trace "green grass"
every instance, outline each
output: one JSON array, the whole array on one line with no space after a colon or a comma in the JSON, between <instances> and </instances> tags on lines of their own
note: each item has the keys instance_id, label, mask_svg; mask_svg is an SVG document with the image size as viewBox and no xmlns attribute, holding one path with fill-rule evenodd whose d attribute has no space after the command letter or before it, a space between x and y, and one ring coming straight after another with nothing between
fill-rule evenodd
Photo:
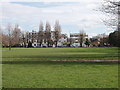
<instances>
[{"instance_id":1,"label":"green grass","mask_svg":"<svg viewBox=\"0 0 120 90\"><path fill-rule=\"evenodd\" d=\"M85 59L89 60L96 59L103 60L101 59L108 60L113 60L118 58L118 48L112 47L114 48L26 48L15 48L11 50L13 51L8 51L8 49L3 49L3 65L2 63L3 68L2 75L3 75L2 80L3 78L3 87L8 88L117 88L118 86L118 64L116 63L93 63L83 62L85 63L80 62L76 62L52 61L46 61L49 60L64 60L62 59L71 60L75 60L73 59L80 60Z\"/></svg>"},{"instance_id":2,"label":"green grass","mask_svg":"<svg viewBox=\"0 0 120 90\"><path fill-rule=\"evenodd\" d=\"M83 60L81 59L90 60L111 60L118 59L118 48L114 47L109 47L111 48L16 48L12 49L12 51L7 50L9 49L3 49L3 58L7 58L7 61L12 59L13 60L24 60L22 59L27 60L38 60L36 61L45 60L54 60L58 59L61 60L65 59L66 60ZM15 59L12 58L17 58Z\"/></svg>"}]
</instances>

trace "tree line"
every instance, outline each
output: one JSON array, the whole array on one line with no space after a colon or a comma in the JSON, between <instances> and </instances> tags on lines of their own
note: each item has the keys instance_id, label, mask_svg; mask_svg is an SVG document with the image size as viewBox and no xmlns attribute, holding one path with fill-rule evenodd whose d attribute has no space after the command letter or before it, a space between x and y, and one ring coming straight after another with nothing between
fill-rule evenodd
<instances>
[{"instance_id":1,"label":"tree line","mask_svg":"<svg viewBox=\"0 0 120 90\"><path fill-rule=\"evenodd\" d=\"M30 43L31 42L32 44L33 40L33 39L30 41L27 39L29 38L28 35L29 32L21 31L21 29L20 29L18 24L14 25L16 26L14 27L10 24L9 23L5 31L0 34L2 35L0 35L2 38L2 45L5 47L19 47L21 42L22 44L23 45L21 46L26 47L26 43ZM45 29L44 28L42 21L39 26L39 31L38 31L36 39L37 39L37 43L40 43L40 47L42 44L44 38L44 42L46 42L48 47L49 47L51 43L54 43L56 46L57 48L57 43L61 36L61 27L58 20L57 22L56 20L54 27L54 41L51 40L51 26L49 22L46 22ZM34 39L34 35L32 35L32 39L33 37Z\"/></svg>"}]
</instances>

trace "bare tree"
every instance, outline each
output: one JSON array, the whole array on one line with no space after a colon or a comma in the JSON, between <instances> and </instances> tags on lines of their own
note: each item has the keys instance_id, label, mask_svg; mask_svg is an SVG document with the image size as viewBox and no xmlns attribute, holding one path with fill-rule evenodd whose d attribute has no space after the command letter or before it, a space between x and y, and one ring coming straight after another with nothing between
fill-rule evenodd
<instances>
[{"instance_id":1,"label":"bare tree","mask_svg":"<svg viewBox=\"0 0 120 90\"><path fill-rule=\"evenodd\" d=\"M9 45L9 39L8 34L4 33L3 34L3 29L0 25L0 44L4 47L8 47Z\"/></svg>"},{"instance_id":2,"label":"bare tree","mask_svg":"<svg viewBox=\"0 0 120 90\"><path fill-rule=\"evenodd\" d=\"M22 36L21 34L21 42L23 47L26 47L27 39L26 34L28 33L24 32L21 32Z\"/></svg>"},{"instance_id":3,"label":"bare tree","mask_svg":"<svg viewBox=\"0 0 120 90\"><path fill-rule=\"evenodd\" d=\"M40 43L40 47L42 47L42 43L44 38L43 25L43 23L41 22L39 27L38 38L37 42Z\"/></svg>"},{"instance_id":4,"label":"bare tree","mask_svg":"<svg viewBox=\"0 0 120 90\"><path fill-rule=\"evenodd\" d=\"M13 31L12 32L12 40L15 41L11 43L13 43L13 46L19 46L21 37L21 31L19 27L19 25L15 25L15 27Z\"/></svg>"},{"instance_id":5,"label":"bare tree","mask_svg":"<svg viewBox=\"0 0 120 90\"><path fill-rule=\"evenodd\" d=\"M79 37L80 47L82 47L83 41L84 41L86 36L87 36L85 32L82 30L81 30L79 34Z\"/></svg>"},{"instance_id":6,"label":"bare tree","mask_svg":"<svg viewBox=\"0 0 120 90\"><path fill-rule=\"evenodd\" d=\"M47 47L51 46L50 45L51 39L51 27L49 23L50 22L46 22L45 34L45 38L47 43Z\"/></svg>"},{"instance_id":7,"label":"bare tree","mask_svg":"<svg viewBox=\"0 0 120 90\"><path fill-rule=\"evenodd\" d=\"M4 47L8 47L9 45L9 36L5 34L2 34L2 44Z\"/></svg>"},{"instance_id":8,"label":"bare tree","mask_svg":"<svg viewBox=\"0 0 120 90\"><path fill-rule=\"evenodd\" d=\"M28 44L30 37L29 36L29 32L26 32L25 35L27 45Z\"/></svg>"},{"instance_id":9,"label":"bare tree","mask_svg":"<svg viewBox=\"0 0 120 90\"><path fill-rule=\"evenodd\" d=\"M8 24L8 29L7 27L8 31L9 43L9 50L11 50L12 42L11 44L12 39L11 41L12 34L11 33L13 29L11 25L12 24Z\"/></svg>"},{"instance_id":10,"label":"bare tree","mask_svg":"<svg viewBox=\"0 0 120 90\"><path fill-rule=\"evenodd\" d=\"M115 0L117 1L111 0L104 0L103 4L102 5L99 9L101 11L108 17L106 18L104 18L103 21L105 24L106 25L111 27L116 30L120 30L120 1Z\"/></svg>"},{"instance_id":11,"label":"bare tree","mask_svg":"<svg viewBox=\"0 0 120 90\"><path fill-rule=\"evenodd\" d=\"M61 35L61 27L58 20L57 22L56 20L55 26L54 30L55 28L55 46L57 47L58 40L60 39Z\"/></svg>"},{"instance_id":12,"label":"bare tree","mask_svg":"<svg viewBox=\"0 0 120 90\"><path fill-rule=\"evenodd\" d=\"M70 38L68 38L69 47L71 47L72 43L73 45L74 40L71 36L70 34Z\"/></svg>"}]
</instances>

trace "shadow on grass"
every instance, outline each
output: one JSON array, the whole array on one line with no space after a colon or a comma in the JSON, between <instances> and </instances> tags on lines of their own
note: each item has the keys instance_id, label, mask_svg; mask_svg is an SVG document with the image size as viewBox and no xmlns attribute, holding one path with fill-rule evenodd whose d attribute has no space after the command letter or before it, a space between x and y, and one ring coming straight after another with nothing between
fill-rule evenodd
<instances>
[{"instance_id":1,"label":"shadow on grass","mask_svg":"<svg viewBox=\"0 0 120 90\"><path fill-rule=\"evenodd\" d=\"M92 58L90 59L99 58L97 59L102 58L106 58L104 57L109 58L119 57L117 56L119 55L112 55L108 54L106 55L102 55L102 56L98 54L99 55L86 55L88 54L84 55L79 55L75 54L77 55L41 55L43 56L39 55L24 55L26 56L23 55L19 56L21 55L15 56L10 55L12 56L4 56L1 58L14 58L12 59L17 58L46 58L44 59L49 58L54 59L54 58L58 59L59 58L65 58L63 59L68 58L84 58L88 59Z\"/></svg>"},{"instance_id":2,"label":"shadow on grass","mask_svg":"<svg viewBox=\"0 0 120 90\"><path fill-rule=\"evenodd\" d=\"M52 65L60 65L65 64L65 65L67 64L76 65L74 64L78 65L76 64L90 65L95 65L93 64L98 65L108 65L119 64L116 62L83 62L69 61L2 61L2 64L39 64Z\"/></svg>"}]
</instances>

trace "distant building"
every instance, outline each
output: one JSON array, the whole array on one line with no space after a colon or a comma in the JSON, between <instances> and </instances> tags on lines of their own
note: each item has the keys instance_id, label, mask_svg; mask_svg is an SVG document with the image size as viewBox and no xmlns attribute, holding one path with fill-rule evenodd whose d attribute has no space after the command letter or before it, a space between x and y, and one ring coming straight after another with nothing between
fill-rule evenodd
<instances>
[{"instance_id":1,"label":"distant building","mask_svg":"<svg viewBox=\"0 0 120 90\"><path fill-rule=\"evenodd\" d=\"M70 34L70 43L71 45L69 46L74 47L80 47L81 38L82 37L83 38L82 45L83 47L87 46L83 43L85 43L85 39L89 36L85 34L84 34L81 36L80 37L80 33L73 33L75 34Z\"/></svg>"},{"instance_id":2,"label":"distant building","mask_svg":"<svg viewBox=\"0 0 120 90\"><path fill-rule=\"evenodd\" d=\"M66 47L67 46L68 38L66 34L62 34L60 39L58 41L58 45L56 46L61 47Z\"/></svg>"},{"instance_id":3,"label":"distant building","mask_svg":"<svg viewBox=\"0 0 120 90\"><path fill-rule=\"evenodd\" d=\"M91 38L90 40L91 42L90 46L92 47L96 47L100 46L100 40L95 38Z\"/></svg>"},{"instance_id":4,"label":"distant building","mask_svg":"<svg viewBox=\"0 0 120 90\"><path fill-rule=\"evenodd\" d=\"M39 41L38 43L38 39L39 35L38 37L38 32L37 32L33 30L33 31L28 33L27 36L27 46L30 41L32 43L32 47L41 47ZM57 46L62 47L66 46L63 44L66 42L67 42L68 37L67 36L66 34L61 34L61 37L58 41L58 42ZM51 39L51 45L49 46L54 47L55 47L54 40L55 42L54 31L51 31L51 36L50 41ZM42 47L47 47L47 43L45 39L45 35L42 41ZM43 32L44 34L46 33L44 32Z\"/></svg>"},{"instance_id":5,"label":"distant building","mask_svg":"<svg viewBox=\"0 0 120 90\"><path fill-rule=\"evenodd\" d=\"M32 47L37 47L38 45L37 41L38 33L37 32L33 30L33 31L28 33L27 36L27 46L30 41L32 43Z\"/></svg>"}]
</instances>

